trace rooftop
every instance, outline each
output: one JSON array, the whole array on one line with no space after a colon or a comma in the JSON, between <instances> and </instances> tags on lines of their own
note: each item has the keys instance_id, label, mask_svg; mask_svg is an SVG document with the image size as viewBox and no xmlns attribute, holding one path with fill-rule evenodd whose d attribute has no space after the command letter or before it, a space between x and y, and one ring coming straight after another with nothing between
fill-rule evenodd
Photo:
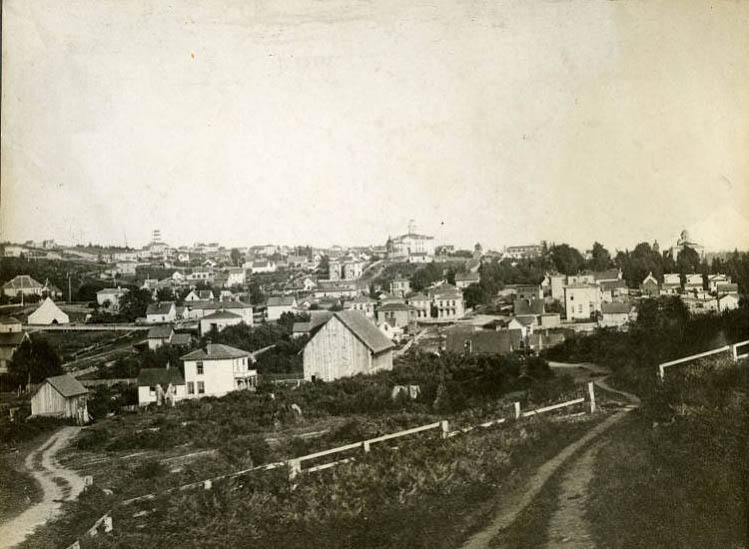
<instances>
[{"instance_id":1,"label":"rooftop","mask_svg":"<svg viewBox=\"0 0 749 549\"><path fill-rule=\"evenodd\" d=\"M178 368L146 368L139 371L137 386L153 386L160 385L164 388L170 384L175 385L184 385L185 382Z\"/></svg>"},{"instance_id":2,"label":"rooftop","mask_svg":"<svg viewBox=\"0 0 749 549\"><path fill-rule=\"evenodd\" d=\"M340 321L366 346L375 354L392 349L394 345L378 328L363 315L356 311L340 311L333 315Z\"/></svg>"},{"instance_id":3,"label":"rooftop","mask_svg":"<svg viewBox=\"0 0 749 549\"><path fill-rule=\"evenodd\" d=\"M198 349L187 354L181 357L181 360L217 360L250 357L251 353L227 345L219 344L214 344L208 343L205 348Z\"/></svg>"},{"instance_id":4,"label":"rooftop","mask_svg":"<svg viewBox=\"0 0 749 549\"><path fill-rule=\"evenodd\" d=\"M49 382L63 397L70 397L88 393L88 390L75 378L67 373L63 375L46 378L45 382Z\"/></svg>"}]
</instances>

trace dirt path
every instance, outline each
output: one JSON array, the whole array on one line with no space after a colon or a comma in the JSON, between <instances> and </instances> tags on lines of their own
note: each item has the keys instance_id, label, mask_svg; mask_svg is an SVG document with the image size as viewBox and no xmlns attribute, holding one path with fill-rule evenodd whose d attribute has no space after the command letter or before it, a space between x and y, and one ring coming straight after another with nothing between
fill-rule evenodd
<instances>
[{"instance_id":1,"label":"dirt path","mask_svg":"<svg viewBox=\"0 0 749 549\"><path fill-rule=\"evenodd\" d=\"M636 396L613 389L607 385L604 379L594 379L595 384L605 390L620 395L628 403L625 407L592 429L581 438L566 447L554 457L542 465L528 483L504 496L502 508L487 527L473 536L463 545L463 549L473 549L489 547L493 539L503 530L511 526L520 514L524 510L534 501L551 477L564 467L568 467L559 492L559 505L550 522L548 535L550 547L588 548L593 546L585 517L585 504L588 486L593 474L592 467L598 446L594 441L620 421L640 403ZM604 375L609 372L600 366L589 364L577 364L551 363L552 368L582 370L583 375L573 375L578 382L590 381L590 374ZM578 458L571 459L589 446Z\"/></svg>"},{"instance_id":2,"label":"dirt path","mask_svg":"<svg viewBox=\"0 0 749 549\"><path fill-rule=\"evenodd\" d=\"M84 479L73 471L61 467L56 458L58 452L66 446L79 431L80 427L66 427L56 432L38 448L30 453L25 460L25 466L40 484L44 493L42 501L26 510L20 515L3 524L0 524L0 548L11 547L21 542L38 526L43 524L57 515L63 501L75 499L84 488Z\"/></svg>"}]
</instances>

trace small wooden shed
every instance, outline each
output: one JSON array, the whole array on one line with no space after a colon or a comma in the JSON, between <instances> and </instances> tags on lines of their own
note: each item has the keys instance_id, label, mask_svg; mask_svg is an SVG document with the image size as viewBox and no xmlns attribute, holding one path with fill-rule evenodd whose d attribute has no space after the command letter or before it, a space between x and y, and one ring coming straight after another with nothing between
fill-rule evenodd
<instances>
[{"instance_id":1,"label":"small wooden shed","mask_svg":"<svg viewBox=\"0 0 749 549\"><path fill-rule=\"evenodd\" d=\"M89 419L87 407L87 396L88 390L75 378L68 374L47 378L41 383L32 396L31 401L31 407L32 417L39 416L50 416L76 419L79 424L87 423Z\"/></svg>"}]
</instances>

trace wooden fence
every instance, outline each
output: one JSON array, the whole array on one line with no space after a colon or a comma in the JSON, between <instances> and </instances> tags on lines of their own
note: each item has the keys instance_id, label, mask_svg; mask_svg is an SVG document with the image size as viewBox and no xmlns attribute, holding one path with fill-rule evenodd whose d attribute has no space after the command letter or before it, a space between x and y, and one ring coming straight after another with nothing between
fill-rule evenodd
<instances>
[{"instance_id":1,"label":"wooden fence","mask_svg":"<svg viewBox=\"0 0 749 549\"><path fill-rule=\"evenodd\" d=\"M110 387L119 383L132 385L133 384L137 384L137 378L114 378L110 379L79 379L79 382L85 387L93 387L103 385Z\"/></svg>"},{"instance_id":2,"label":"wooden fence","mask_svg":"<svg viewBox=\"0 0 749 549\"><path fill-rule=\"evenodd\" d=\"M303 464L323 457L359 451L369 453L373 444L434 430L438 432L440 439L445 440L477 429L490 427L502 424L508 421L537 416L550 412L584 404L586 409L575 416L587 412L593 414L596 410L594 383L588 382L585 396L559 403L522 412L520 402L513 402L511 418L502 417L473 426L451 431L447 420L442 420L432 423L329 449L316 452L296 458L262 465L191 483L162 491L158 494L151 493L124 500L119 504L126 506L139 502L153 500L159 495L165 495L197 488L210 490L217 481L239 477L251 473L286 468L290 482L295 486L298 478L301 474L317 472L356 461L355 454L305 468ZM94 536L105 519L106 532L112 529L111 510L98 520L92 528L85 535ZM66 549L80 549L79 540Z\"/></svg>"},{"instance_id":3,"label":"wooden fence","mask_svg":"<svg viewBox=\"0 0 749 549\"><path fill-rule=\"evenodd\" d=\"M745 340L737 343L723 346L718 348L688 356L678 359L662 363L658 365L658 375L659 381L663 382L665 378L665 370L666 368L693 361L710 356L722 353L730 352L734 362L749 357L749 349L742 354L739 354L739 347L743 347L749 345L749 340Z\"/></svg>"}]
</instances>

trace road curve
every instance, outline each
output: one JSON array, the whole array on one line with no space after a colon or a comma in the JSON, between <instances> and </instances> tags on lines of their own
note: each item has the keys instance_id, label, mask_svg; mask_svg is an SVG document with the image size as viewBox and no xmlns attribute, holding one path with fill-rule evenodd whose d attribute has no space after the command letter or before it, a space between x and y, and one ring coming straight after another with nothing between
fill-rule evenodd
<instances>
[{"instance_id":1,"label":"road curve","mask_svg":"<svg viewBox=\"0 0 749 549\"><path fill-rule=\"evenodd\" d=\"M43 490L43 497L42 501L31 507L16 517L7 522L0 525L0 548L12 547L22 542L37 527L57 516L63 501L75 499L84 488L84 479L75 472L61 467L56 458L57 453L70 443L79 431L80 427L64 427L53 434L36 449L29 454L24 463L26 467L40 484Z\"/></svg>"},{"instance_id":2,"label":"road curve","mask_svg":"<svg viewBox=\"0 0 749 549\"><path fill-rule=\"evenodd\" d=\"M511 526L520 514L524 510L532 503L552 476L563 467L569 466L569 470L563 479L559 498L562 503L551 518L549 536L553 538L549 543L549 547L563 546L572 548L591 547L584 517L584 498L592 473L592 464L595 456L596 446L591 444L597 438L618 423L640 404L639 398L634 395L610 388L603 377L594 380L595 384L605 390L622 396L627 402L627 406L596 426L579 439L566 447L551 459L544 463L527 483L504 495L502 508L487 527L470 538L462 545L462 549L476 549L490 547L494 538L503 530ZM595 364L585 364L549 363L555 369L583 369L588 373L576 379L579 383L590 380L590 374L603 375L610 373L607 369ZM589 449L573 460L573 456L590 445ZM579 498L581 502L567 503Z\"/></svg>"}]
</instances>

